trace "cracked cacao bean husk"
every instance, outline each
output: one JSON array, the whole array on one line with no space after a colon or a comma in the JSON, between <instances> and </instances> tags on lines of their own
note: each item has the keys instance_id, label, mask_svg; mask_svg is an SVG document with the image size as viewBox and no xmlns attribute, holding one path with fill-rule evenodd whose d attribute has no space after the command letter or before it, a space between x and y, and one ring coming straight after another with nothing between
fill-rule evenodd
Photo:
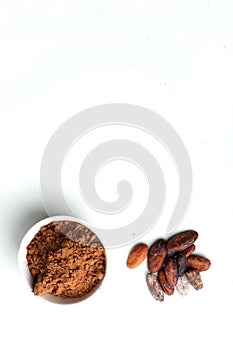
<instances>
[{"instance_id":1,"label":"cracked cacao bean husk","mask_svg":"<svg viewBox=\"0 0 233 350\"><path fill-rule=\"evenodd\" d=\"M186 275L191 285L197 290L201 289L203 288L203 284L200 273L196 270L194 269L190 269L186 271Z\"/></svg>"},{"instance_id":2,"label":"cracked cacao bean husk","mask_svg":"<svg viewBox=\"0 0 233 350\"><path fill-rule=\"evenodd\" d=\"M146 280L148 288L153 297L157 300L161 302L164 300L164 293L161 287L156 275L154 273L150 273L146 275Z\"/></svg>"}]
</instances>

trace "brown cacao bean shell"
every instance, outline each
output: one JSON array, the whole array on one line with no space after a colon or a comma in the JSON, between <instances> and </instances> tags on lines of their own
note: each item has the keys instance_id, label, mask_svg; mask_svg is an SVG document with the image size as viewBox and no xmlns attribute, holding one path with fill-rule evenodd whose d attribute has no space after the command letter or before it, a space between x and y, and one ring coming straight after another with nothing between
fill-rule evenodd
<instances>
[{"instance_id":1,"label":"brown cacao bean shell","mask_svg":"<svg viewBox=\"0 0 233 350\"><path fill-rule=\"evenodd\" d=\"M197 232L192 230L188 230L177 234L173 236L168 240L167 244L167 248L168 252L173 253L182 251L191 246L198 237L198 233Z\"/></svg>"},{"instance_id":2,"label":"brown cacao bean shell","mask_svg":"<svg viewBox=\"0 0 233 350\"><path fill-rule=\"evenodd\" d=\"M174 292L174 287L172 287L168 284L164 270L165 269L161 269L160 271L159 269L158 275L158 279L162 289L163 289L164 293L168 295L172 295Z\"/></svg>"},{"instance_id":3,"label":"brown cacao bean shell","mask_svg":"<svg viewBox=\"0 0 233 350\"><path fill-rule=\"evenodd\" d=\"M202 256L198 255L191 254L187 259L187 267L193 268L194 269L200 272L208 270L211 264L210 260Z\"/></svg>"},{"instance_id":4,"label":"brown cacao bean shell","mask_svg":"<svg viewBox=\"0 0 233 350\"><path fill-rule=\"evenodd\" d=\"M166 263L164 270L168 284L172 287L175 287L177 282L178 276L178 269L177 262L175 257L170 257Z\"/></svg>"},{"instance_id":5,"label":"brown cacao bean shell","mask_svg":"<svg viewBox=\"0 0 233 350\"><path fill-rule=\"evenodd\" d=\"M148 254L148 247L146 244L140 243L133 247L133 248L130 252L127 261L127 267L131 269L133 269L140 265L146 258Z\"/></svg>"},{"instance_id":6,"label":"brown cacao bean shell","mask_svg":"<svg viewBox=\"0 0 233 350\"><path fill-rule=\"evenodd\" d=\"M166 259L167 255L167 245L165 240L163 239L159 239L153 243L149 250L148 257L148 270L152 273L158 272L162 267Z\"/></svg>"},{"instance_id":7,"label":"brown cacao bean shell","mask_svg":"<svg viewBox=\"0 0 233 350\"><path fill-rule=\"evenodd\" d=\"M150 274L147 274L146 279L147 285L150 292L155 299L161 302L164 300L164 293L161 287L156 275L152 273L148 273Z\"/></svg>"},{"instance_id":8,"label":"brown cacao bean shell","mask_svg":"<svg viewBox=\"0 0 233 350\"><path fill-rule=\"evenodd\" d=\"M187 258L186 258L185 254L181 253L179 253L176 258L177 262L178 272L178 276L182 276L185 273L186 269L186 262Z\"/></svg>"}]
</instances>

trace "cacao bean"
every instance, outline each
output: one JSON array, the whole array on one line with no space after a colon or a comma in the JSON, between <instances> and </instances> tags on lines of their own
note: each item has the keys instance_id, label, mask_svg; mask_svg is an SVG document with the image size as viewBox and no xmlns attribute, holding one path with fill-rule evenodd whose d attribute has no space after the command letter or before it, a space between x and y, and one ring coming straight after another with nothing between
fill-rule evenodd
<instances>
[{"instance_id":1,"label":"cacao bean","mask_svg":"<svg viewBox=\"0 0 233 350\"><path fill-rule=\"evenodd\" d=\"M196 247L195 246L193 243L192 245L183 251L182 252L184 255L185 253L186 258L194 252Z\"/></svg>"},{"instance_id":2,"label":"cacao bean","mask_svg":"<svg viewBox=\"0 0 233 350\"><path fill-rule=\"evenodd\" d=\"M211 264L210 260L202 256L198 255L190 255L187 259L187 267L189 267L193 268L199 272L208 270Z\"/></svg>"},{"instance_id":3,"label":"cacao bean","mask_svg":"<svg viewBox=\"0 0 233 350\"><path fill-rule=\"evenodd\" d=\"M168 284L164 270L165 269L161 269L160 271L159 269L158 275L158 279L161 286L165 294L170 295L172 295L174 292L174 287L172 287Z\"/></svg>"},{"instance_id":4,"label":"cacao bean","mask_svg":"<svg viewBox=\"0 0 233 350\"><path fill-rule=\"evenodd\" d=\"M167 247L166 242L164 239L160 239L155 242L152 245L149 250L148 257L148 270L152 273L158 272L162 267L166 259L167 255Z\"/></svg>"},{"instance_id":5,"label":"cacao bean","mask_svg":"<svg viewBox=\"0 0 233 350\"><path fill-rule=\"evenodd\" d=\"M202 287L203 289L203 283L201 279L200 273L196 270L192 269L189 269L186 273L186 275L191 285L197 290L201 289Z\"/></svg>"},{"instance_id":6,"label":"cacao bean","mask_svg":"<svg viewBox=\"0 0 233 350\"><path fill-rule=\"evenodd\" d=\"M164 270L168 284L172 287L175 287L177 282L178 276L178 269L177 262L175 257L170 257L167 262L164 268Z\"/></svg>"},{"instance_id":7,"label":"cacao bean","mask_svg":"<svg viewBox=\"0 0 233 350\"><path fill-rule=\"evenodd\" d=\"M198 237L198 233L197 232L192 230L188 230L177 234L173 236L168 240L167 247L168 252L173 253L182 251L191 246Z\"/></svg>"},{"instance_id":8,"label":"cacao bean","mask_svg":"<svg viewBox=\"0 0 233 350\"><path fill-rule=\"evenodd\" d=\"M146 279L147 285L150 292L155 299L161 302L164 300L164 293L161 287L156 275L152 273L148 273L150 274L147 274Z\"/></svg>"},{"instance_id":9,"label":"cacao bean","mask_svg":"<svg viewBox=\"0 0 233 350\"><path fill-rule=\"evenodd\" d=\"M131 269L133 269L140 265L146 258L148 253L148 246L145 244L142 243L138 244L134 247L133 248L129 254L127 261L127 267Z\"/></svg>"},{"instance_id":10,"label":"cacao bean","mask_svg":"<svg viewBox=\"0 0 233 350\"><path fill-rule=\"evenodd\" d=\"M187 258L186 258L185 254L181 253L179 254L178 254L176 259L177 259L178 272L178 276L182 276L185 272L186 268L186 262Z\"/></svg>"},{"instance_id":11,"label":"cacao bean","mask_svg":"<svg viewBox=\"0 0 233 350\"><path fill-rule=\"evenodd\" d=\"M190 283L186 275L185 274L183 275L178 277L178 280L176 286L177 291L183 296L186 296L187 295L190 288Z\"/></svg>"}]
</instances>

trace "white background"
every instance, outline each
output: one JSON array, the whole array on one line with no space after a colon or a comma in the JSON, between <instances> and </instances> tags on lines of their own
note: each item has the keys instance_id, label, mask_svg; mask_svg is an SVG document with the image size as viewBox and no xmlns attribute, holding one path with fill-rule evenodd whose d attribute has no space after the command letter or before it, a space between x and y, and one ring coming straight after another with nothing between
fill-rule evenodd
<instances>
[{"instance_id":1,"label":"white background","mask_svg":"<svg viewBox=\"0 0 233 350\"><path fill-rule=\"evenodd\" d=\"M233 74L233 3L229 0L137 1L117 0L68 1L0 0L0 78L1 100L0 106L1 186L1 228L0 263L1 285L0 291L1 327L0 347L6 349L15 347L27 349L46 349L79 348L83 349L156 348L170 349L223 348L227 350L233 348L231 319L233 308L232 289L233 285L232 264L232 192L233 164L232 160ZM86 108L99 104L121 102L137 104L154 110L173 125L185 143L192 162L194 179L193 196L189 211L179 229L192 228L198 231L197 251L209 257L213 263L211 269L203 274L204 289L183 298L177 294L161 303L155 301L148 292L145 282L146 264L133 271L127 269L125 263L130 246L108 251L108 273L100 290L86 302L69 306L61 306L48 303L26 292L19 276L16 258L19 244L26 231L36 222L47 216L40 199L39 182L40 161L47 142L58 126L68 118ZM165 224L163 220L142 240L149 244L156 238L165 235Z\"/></svg>"}]
</instances>

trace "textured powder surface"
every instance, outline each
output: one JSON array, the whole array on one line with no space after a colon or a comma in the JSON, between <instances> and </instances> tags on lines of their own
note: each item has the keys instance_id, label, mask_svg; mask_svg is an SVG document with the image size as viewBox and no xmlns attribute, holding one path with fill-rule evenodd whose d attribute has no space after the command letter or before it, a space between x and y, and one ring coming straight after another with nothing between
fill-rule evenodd
<instances>
[{"instance_id":1,"label":"textured powder surface","mask_svg":"<svg viewBox=\"0 0 233 350\"><path fill-rule=\"evenodd\" d=\"M67 221L52 222L47 225L40 228L40 230L34 237L27 248L27 256L28 266L34 281L34 286L33 291L35 295L43 295L48 293L65 298L68 297L81 297L90 292L101 283L105 275L106 263L105 250L101 243L95 234L86 227L79 223Z\"/></svg>"}]
</instances>

